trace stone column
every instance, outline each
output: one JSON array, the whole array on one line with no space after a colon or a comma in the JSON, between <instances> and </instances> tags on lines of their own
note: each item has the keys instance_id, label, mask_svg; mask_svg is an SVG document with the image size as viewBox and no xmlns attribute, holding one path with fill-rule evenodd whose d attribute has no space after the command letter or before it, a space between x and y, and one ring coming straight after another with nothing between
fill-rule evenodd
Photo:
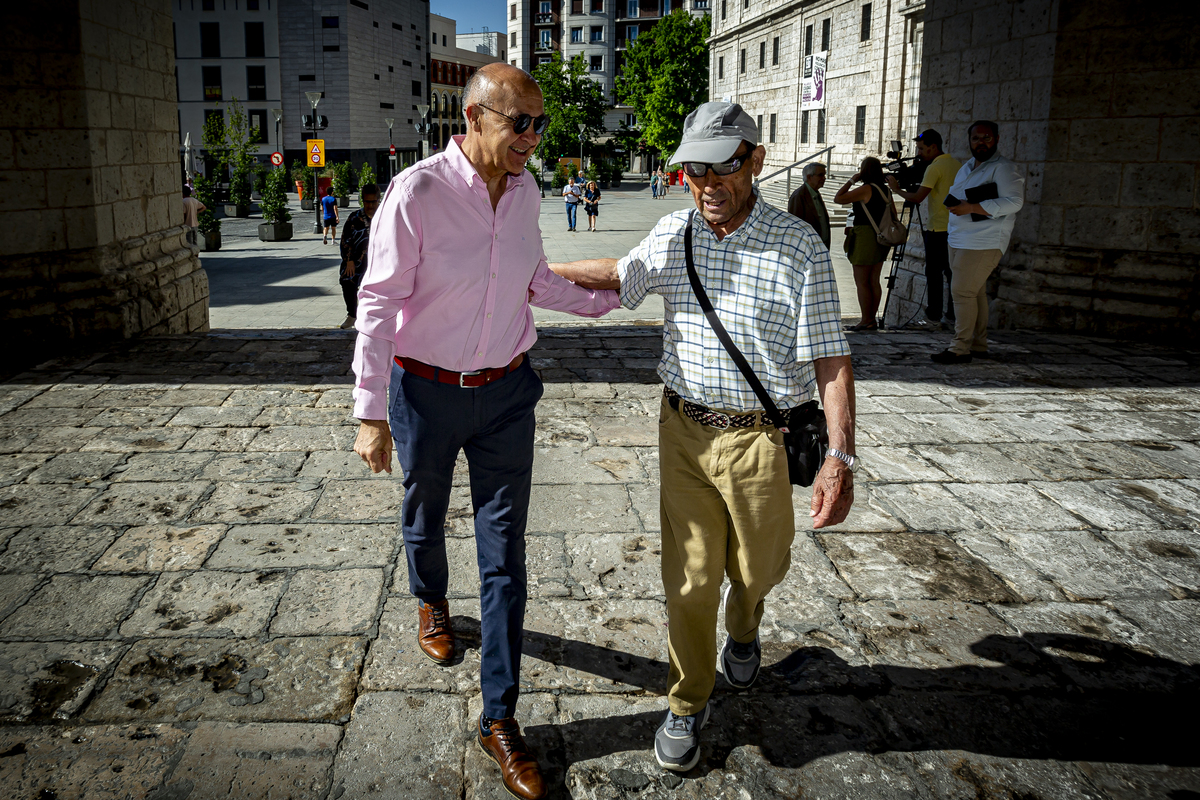
<instances>
[{"instance_id":1,"label":"stone column","mask_svg":"<svg viewBox=\"0 0 1200 800\"><path fill-rule=\"evenodd\" d=\"M172 19L165 0L47 0L8 8L7 71L0 64L0 86L7 101L0 108L0 226L0 303L5 341L29 343L26 359L91 345L102 339L208 330L208 283L195 249L184 238Z\"/></svg>"}]
</instances>

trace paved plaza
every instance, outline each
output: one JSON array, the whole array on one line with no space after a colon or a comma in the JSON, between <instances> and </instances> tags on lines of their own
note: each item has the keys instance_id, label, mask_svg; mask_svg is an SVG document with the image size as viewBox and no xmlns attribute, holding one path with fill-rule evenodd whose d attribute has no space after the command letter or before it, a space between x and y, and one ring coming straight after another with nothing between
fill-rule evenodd
<instances>
[{"instance_id":1,"label":"paved plaza","mask_svg":"<svg viewBox=\"0 0 1200 800\"><path fill-rule=\"evenodd\" d=\"M797 531L789 576L768 598L763 625L764 669L754 689L736 694L719 678L698 767L682 776L659 769L650 748L666 706L666 621L659 571L657 435L660 326L637 317L585 323L545 322L530 358L543 377L528 544L530 588L519 716L559 798L762 799L1184 800L1200 796L1200 762L1193 730L1200 690L1200 353L1062 335L997 332L991 359L940 369L927 360L947 335L905 331L853 335L861 470L850 519L821 533L808 529L808 490L796 489ZM13 800L94 798L347 800L506 797L496 768L470 739L479 704L479 599L465 463L459 463L448 521L452 614L461 654L452 667L437 667L420 655L397 515L403 494L399 474L372 476L350 450L357 424L350 414L352 332L264 319L203 334L137 340L84 357L50 362L0 384L0 794ZM329 267L319 243L259 247L232 242L224 254L248 273L285 269L290 253ZM297 319L342 317L335 283L321 296L279 284L264 309L296 308ZM547 245L582 257L615 233L580 234ZM215 287L213 321L249 314L254 303L224 301Z\"/></svg>"}]
</instances>

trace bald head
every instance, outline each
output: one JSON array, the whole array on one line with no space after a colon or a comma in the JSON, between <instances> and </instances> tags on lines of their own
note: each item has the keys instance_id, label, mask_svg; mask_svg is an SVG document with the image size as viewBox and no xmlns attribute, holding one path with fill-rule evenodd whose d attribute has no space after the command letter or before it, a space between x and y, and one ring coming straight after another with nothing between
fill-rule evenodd
<instances>
[{"instance_id":1,"label":"bald head","mask_svg":"<svg viewBox=\"0 0 1200 800\"><path fill-rule=\"evenodd\" d=\"M523 70L508 64L498 62L488 64L478 69L466 84L463 97L463 110L468 119L472 118L467 113L468 109L479 104L492 107L509 102L519 96L534 92L540 99L540 88L531 75Z\"/></svg>"}]
</instances>

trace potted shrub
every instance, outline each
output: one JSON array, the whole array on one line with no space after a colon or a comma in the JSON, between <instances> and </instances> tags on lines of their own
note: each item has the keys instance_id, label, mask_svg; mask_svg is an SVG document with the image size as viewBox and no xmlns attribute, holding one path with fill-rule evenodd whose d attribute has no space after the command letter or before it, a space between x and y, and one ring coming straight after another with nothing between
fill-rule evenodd
<instances>
[{"instance_id":1,"label":"potted shrub","mask_svg":"<svg viewBox=\"0 0 1200 800\"><path fill-rule=\"evenodd\" d=\"M351 163L347 162L335 162L331 167L332 177L332 187L334 194L337 199L339 208L348 208L350 204L351 178Z\"/></svg>"},{"instance_id":2,"label":"potted shrub","mask_svg":"<svg viewBox=\"0 0 1200 800\"><path fill-rule=\"evenodd\" d=\"M367 162L363 162L357 176L357 183L360 188L365 185L376 183L376 174L373 168ZM382 190L387 187L378 187ZM360 198L360 207L361 205L361 196Z\"/></svg>"},{"instance_id":3,"label":"potted shrub","mask_svg":"<svg viewBox=\"0 0 1200 800\"><path fill-rule=\"evenodd\" d=\"M204 251L216 251L220 249L221 243L221 222L213 210L216 201L215 182L211 178L200 176L195 179L195 197L207 208L198 214L198 230L202 238L201 246Z\"/></svg>"},{"instance_id":4,"label":"potted shrub","mask_svg":"<svg viewBox=\"0 0 1200 800\"><path fill-rule=\"evenodd\" d=\"M251 171L243 167L235 169L230 181L229 200L225 207L225 215L231 217L246 218L250 215L251 193Z\"/></svg>"},{"instance_id":5,"label":"potted shrub","mask_svg":"<svg viewBox=\"0 0 1200 800\"><path fill-rule=\"evenodd\" d=\"M313 198L310 196L313 190L315 170L302 161L297 169L292 170L296 180L297 190L300 198L302 210L313 210Z\"/></svg>"},{"instance_id":6,"label":"potted shrub","mask_svg":"<svg viewBox=\"0 0 1200 800\"><path fill-rule=\"evenodd\" d=\"M609 178L611 187L615 189L620 187L623 175L623 170L619 161L613 160L615 161L610 162L610 169Z\"/></svg>"},{"instance_id":7,"label":"potted shrub","mask_svg":"<svg viewBox=\"0 0 1200 800\"><path fill-rule=\"evenodd\" d=\"M252 201L260 201L264 192L267 180L272 170L264 164L256 162L252 168L253 181L251 197Z\"/></svg>"},{"instance_id":8,"label":"potted shrub","mask_svg":"<svg viewBox=\"0 0 1200 800\"><path fill-rule=\"evenodd\" d=\"M258 234L261 241L286 241L292 238L293 228L290 211L287 204L285 172L281 167L270 171L267 177L260 206L264 222L258 226Z\"/></svg>"}]
</instances>

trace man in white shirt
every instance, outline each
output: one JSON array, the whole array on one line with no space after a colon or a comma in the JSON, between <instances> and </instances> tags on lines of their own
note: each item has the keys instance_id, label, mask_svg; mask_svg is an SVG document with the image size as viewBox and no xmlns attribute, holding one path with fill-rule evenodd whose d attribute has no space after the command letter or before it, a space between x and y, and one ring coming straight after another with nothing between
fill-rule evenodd
<instances>
[{"instance_id":1,"label":"man in white shirt","mask_svg":"<svg viewBox=\"0 0 1200 800\"><path fill-rule=\"evenodd\" d=\"M576 229L576 223L578 207L582 197L582 189L576 182L574 176L569 176L567 185L563 187L562 194L564 198L569 225L568 232L574 232Z\"/></svg>"},{"instance_id":2,"label":"man in white shirt","mask_svg":"<svg viewBox=\"0 0 1200 800\"><path fill-rule=\"evenodd\" d=\"M949 348L930 357L936 364L969 363L975 355L986 356L988 311L986 283L1008 246L1015 223L1015 215L1023 206L1024 179L1015 164L997 153L999 134L997 123L977 120L968 129L972 158L960 169L945 201L949 208L948 237L950 264L952 274L951 289L956 319L954 340ZM971 202L971 197L986 198Z\"/></svg>"}]
</instances>

